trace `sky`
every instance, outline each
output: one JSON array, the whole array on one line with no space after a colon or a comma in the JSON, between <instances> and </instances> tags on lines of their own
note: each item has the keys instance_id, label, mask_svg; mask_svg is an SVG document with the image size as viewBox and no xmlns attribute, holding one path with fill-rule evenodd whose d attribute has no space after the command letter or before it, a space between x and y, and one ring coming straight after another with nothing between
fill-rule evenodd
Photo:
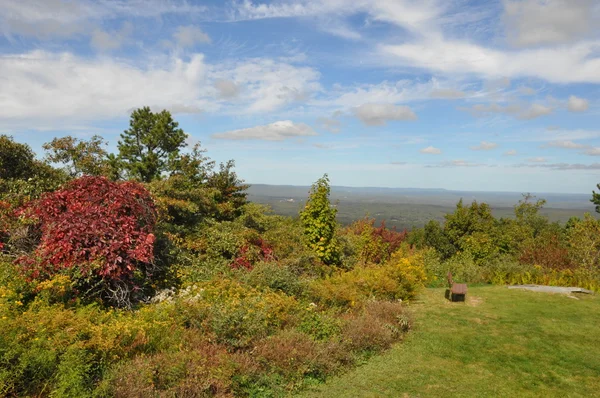
<instances>
[{"instance_id":1,"label":"sky","mask_svg":"<svg viewBox=\"0 0 600 398\"><path fill-rule=\"evenodd\" d=\"M600 2L596 0L318 0L235 1L125 0L0 0L0 134L7 134L41 152L42 143L67 135L86 139L97 133L107 140L109 150L114 151L132 110L143 106L169 110L187 134L190 145L199 142L217 162L235 159L237 173L248 183L309 185L327 172L333 185L425 188L488 191L588 193L600 182Z\"/></svg>"}]
</instances>

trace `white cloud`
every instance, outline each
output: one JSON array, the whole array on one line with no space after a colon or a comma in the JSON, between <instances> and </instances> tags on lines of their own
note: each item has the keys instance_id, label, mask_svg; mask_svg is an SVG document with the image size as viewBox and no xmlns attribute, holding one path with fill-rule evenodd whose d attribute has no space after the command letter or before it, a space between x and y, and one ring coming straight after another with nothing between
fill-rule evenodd
<instances>
[{"instance_id":1,"label":"white cloud","mask_svg":"<svg viewBox=\"0 0 600 398\"><path fill-rule=\"evenodd\" d=\"M440 163L439 167L478 167L483 165L481 164L470 162L463 160L454 160L450 161L447 161Z\"/></svg>"},{"instance_id":2,"label":"white cloud","mask_svg":"<svg viewBox=\"0 0 600 398\"><path fill-rule=\"evenodd\" d=\"M517 151L513 149L511 150L509 150L505 152L504 153L505 156L515 156L517 155Z\"/></svg>"},{"instance_id":3,"label":"white cloud","mask_svg":"<svg viewBox=\"0 0 600 398\"><path fill-rule=\"evenodd\" d=\"M244 87L244 96L239 102L247 107L241 112L248 113L271 112L295 102L306 101L314 93L322 90L319 80L321 73L310 67L293 65L266 58L250 58L242 61L228 62L214 66L209 73L210 78L217 80L229 80L240 86ZM231 111L237 114L241 111L237 107Z\"/></svg>"},{"instance_id":4,"label":"white cloud","mask_svg":"<svg viewBox=\"0 0 600 398\"><path fill-rule=\"evenodd\" d=\"M101 20L135 17L157 17L168 14L184 14L188 15L197 14L205 11L207 7L194 5L182 0L177 0L166 2L158 0L133 0L111 1L80 0L76 1L62 0L30 0L24 1L0 0L0 32L9 38L15 35L45 40L55 38L68 38L78 35L83 35L92 31L90 27L94 28Z\"/></svg>"},{"instance_id":5,"label":"white cloud","mask_svg":"<svg viewBox=\"0 0 600 398\"><path fill-rule=\"evenodd\" d=\"M466 93L462 91L454 89L436 89L431 92L431 97L433 98L444 99L458 99L466 97Z\"/></svg>"},{"instance_id":6,"label":"white cloud","mask_svg":"<svg viewBox=\"0 0 600 398\"><path fill-rule=\"evenodd\" d=\"M256 140L281 141L287 138L310 136L315 136L318 134L310 127L303 123L295 123L289 120L285 120L283 121L279 121L266 125L230 131L221 133L216 133L212 135L213 138L235 140Z\"/></svg>"},{"instance_id":7,"label":"white cloud","mask_svg":"<svg viewBox=\"0 0 600 398\"><path fill-rule=\"evenodd\" d=\"M440 154L442 153L441 149L431 146L430 146L420 150L421 153L426 154L433 154L435 155Z\"/></svg>"},{"instance_id":8,"label":"white cloud","mask_svg":"<svg viewBox=\"0 0 600 398\"><path fill-rule=\"evenodd\" d=\"M200 43L210 43L211 41L210 37L205 33L197 26L179 26L173 35L173 37L178 46L183 48L192 47Z\"/></svg>"},{"instance_id":9,"label":"white cloud","mask_svg":"<svg viewBox=\"0 0 600 398\"><path fill-rule=\"evenodd\" d=\"M95 29L92 33L90 43L96 50L105 51L115 50L121 47L127 40L133 30L133 25L129 22L124 22L121 29L118 31L110 33L100 29Z\"/></svg>"},{"instance_id":10,"label":"white cloud","mask_svg":"<svg viewBox=\"0 0 600 398\"><path fill-rule=\"evenodd\" d=\"M372 126L378 126L385 125L388 121L399 120L415 120L418 118L415 114L409 107L400 105L367 103L353 109L355 116L361 120L365 125Z\"/></svg>"},{"instance_id":11,"label":"white cloud","mask_svg":"<svg viewBox=\"0 0 600 398\"><path fill-rule=\"evenodd\" d=\"M543 163L547 162L547 159L543 157L535 157L527 159L528 162L535 163Z\"/></svg>"},{"instance_id":12,"label":"white cloud","mask_svg":"<svg viewBox=\"0 0 600 398\"><path fill-rule=\"evenodd\" d=\"M548 45L566 43L582 38L590 33L597 14L594 10L594 0L504 0L506 31L511 43L517 46L525 46Z\"/></svg>"},{"instance_id":13,"label":"white cloud","mask_svg":"<svg viewBox=\"0 0 600 398\"><path fill-rule=\"evenodd\" d=\"M282 1L270 4L264 3L255 4L250 1L246 0L235 9L232 16L232 20L247 19L279 18L304 17L320 18L327 15L345 17L359 13L367 13L370 20L387 22L404 28L415 33L424 34L435 30L435 19L441 15L443 10L438 1L428 0L419 1L407 0L358 0L350 2L346 0L329 0L325 1L319 0Z\"/></svg>"},{"instance_id":14,"label":"white cloud","mask_svg":"<svg viewBox=\"0 0 600 398\"><path fill-rule=\"evenodd\" d=\"M517 115L519 119L527 120L534 119L538 117L551 114L553 110L552 108L541 104L533 103L529 108L522 112Z\"/></svg>"},{"instance_id":15,"label":"white cloud","mask_svg":"<svg viewBox=\"0 0 600 398\"><path fill-rule=\"evenodd\" d=\"M439 37L426 40L397 45L389 44L378 45L378 52L389 65L407 66L456 75L478 75L485 78L492 78L502 76L517 78L522 77L534 77L557 83L574 83L579 82L600 83L600 57L598 53L599 41L587 41L568 46L530 49L517 51L504 51L485 47L465 41L449 40Z\"/></svg>"},{"instance_id":16,"label":"white cloud","mask_svg":"<svg viewBox=\"0 0 600 398\"><path fill-rule=\"evenodd\" d=\"M585 155L594 156L600 156L600 147L592 147L583 152Z\"/></svg>"},{"instance_id":17,"label":"white cloud","mask_svg":"<svg viewBox=\"0 0 600 398\"><path fill-rule=\"evenodd\" d=\"M219 97L225 99L232 99L238 97L242 89L234 82L230 80L222 79L216 79L213 86L217 89Z\"/></svg>"},{"instance_id":18,"label":"white cloud","mask_svg":"<svg viewBox=\"0 0 600 398\"><path fill-rule=\"evenodd\" d=\"M527 164L517 165L520 167L545 168L553 170L600 170L600 163L584 164L576 163L578 164L558 163L554 163L550 164Z\"/></svg>"},{"instance_id":19,"label":"white cloud","mask_svg":"<svg viewBox=\"0 0 600 398\"><path fill-rule=\"evenodd\" d=\"M589 146L582 144L576 143L572 141L568 140L564 140L560 141L552 141L547 143L542 146L543 147L547 148L548 147L560 148L569 149L581 149L586 148Z\"/></svg>"},{"instance_id":20,"label":"white cloud","mask_svg":"<svg viewBox=\"0 0 600 398\"><path fill-rule=\"evenodd\" d=\"M145 105L182 110L196 113L200 111L211 112L219 111L224 114L244 114L274 111L307 97L310 93L321 90L318 80L321 75L310 67L300 67L268 59L259 58L220 64L206 64L203 54L187 54L185 60L174 55L155 58L150 62L139 58L135 63L106 57L83 58L69 53L51 53L40 50L18 55L0 55L0 76L10 76L10 79L2 80L0 94L0 128L16 128L19 124L32 128L45 128L51 125L71 124L124 116L128 110ZM224 84L218 80L229 81L244 89L235 102L217 101L227 95L232 96L236 93L231 83Z\"/></svg>"},{"instance_id":21,"label":"white cloud","mask_svg":"<svg viewBox=\"0 0 600 398\"><path fill-rule=\"evenodd\" d=\"M589 109L589 104L588 100L574 96L573 95L569 97L568 102L568 107L569 111L574 112L583 112Z\"/></svg>"},{"instance_id":22,"label":"white cloud","mask_svg":"<svg viewBox=\"0 0 600 398\"><path fill-rule=\"evenodd\" d=\"M470 147L471 150L481 151L485 151L495 149L498 145L497 143L482 141L479 145Z\"/></svg>"},{"instance_id":23,"label":"white cloud","mask_svg":"<svg viewBox=\"0 0 600 398\"><path fill-rule=\"evenodd\" d=\"M490 104L476 104L469 108L459 108L459 109L468 111L476 117L487 116L494 113L502 113L510 115L522 120L529 120L553 113L553 108L540 104L536 103L529 105L514 103L506 105L500 105L496 103L492 103Z\"/></svg>"},{"instance_id":24,"label":"white cloud","mask_svg":"<svg viewBox=\"0 0 600 398\"><path fill-rule=\"evenodd\" d=\"M68 53L56 54L40 51L34 51L29 53L15 56L5 55L0 57L0 76L11 76L4 82L0 95L0 126L9 122L22 121L35 129L34 122L43 125L54 121L59 125L67 120L89 120L122 116L130 109L147 105L161 107L180 106L184 105L202 108L211 104L200 99L207 68L201 54L192 55L187 62L177 58L168 61L161 65L154 65L144 69L128 64L104 58L91 60L80 58Z\"/></svg>"},{"instance_id":25,"label":"white cloud","mask_svg":"<svg viewBox=\"0 0 600 398\"><path fill-rule=\"evenodd\" d=\"M339 133L341 126L341 121L337 118L343 114L339 111L335 111L331 117L321 117L317 118L317 123L319 127L333 133Z\"/></svg>"}]
</instances>

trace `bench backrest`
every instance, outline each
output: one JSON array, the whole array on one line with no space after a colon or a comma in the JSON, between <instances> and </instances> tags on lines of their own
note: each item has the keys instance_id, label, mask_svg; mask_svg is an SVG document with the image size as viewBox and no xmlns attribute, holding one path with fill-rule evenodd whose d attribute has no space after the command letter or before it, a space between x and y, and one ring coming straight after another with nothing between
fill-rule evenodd
<instances>
[{"instance_id":1,"label":"bench backrest","mask_svg":"<svg viewBox=\"0 0 600 398\"><path fill-rule=\"evenodd\" d=\"M447 281L448 279L449 286L452 286L454 282L453 281L452 275L451 272L448 272L447 277Z\"/></svg>"}]
</instances>

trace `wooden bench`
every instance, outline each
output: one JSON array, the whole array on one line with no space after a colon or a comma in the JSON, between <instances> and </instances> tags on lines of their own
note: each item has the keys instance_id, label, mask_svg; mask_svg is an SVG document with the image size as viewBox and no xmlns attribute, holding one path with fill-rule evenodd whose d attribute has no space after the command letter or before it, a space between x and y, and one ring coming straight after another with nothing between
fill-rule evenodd
<instances>
[{"instance_id":1,"label":"wooden bench","mask_svg":"<svg viewBox=\"0 0 600 398\"><path fill-rule=\"evenodd\" d=\"M448 272L447 276L449 287L447 291L446 297L450 299L450 301L465 301L465 297L467 293L467 284L461 283L454 283L451 272Z\"/></svg>"}]
</instances>

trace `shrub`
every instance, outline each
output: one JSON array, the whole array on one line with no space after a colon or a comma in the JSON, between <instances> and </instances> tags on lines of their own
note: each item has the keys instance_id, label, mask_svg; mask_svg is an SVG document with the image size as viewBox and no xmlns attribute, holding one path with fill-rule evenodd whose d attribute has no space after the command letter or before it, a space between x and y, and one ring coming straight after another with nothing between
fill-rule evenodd
<instances>
[{"instance_id":1,"label":"shrub","mask_svg":"<svg viewBox=\"0 0 600 398\"><path fill-rule=\"evenodd\" d=\"M375 352L389 347L393 342L398 340L409 327L408 317L405 316L403 307L400 303L384 302L375 301L367 303L363 309L358 313L351 316L347 319L342 331L345 342L353 351L368 351Z\"/></svg>"},{"instance_id":2,"label":"shrub","mask_svg":"<svg viewBox=\"0 0 600 398\"><path fill-rule=\"evenodd\" d=\"M545 231L545 233L539 235L528 245L523 247L520 256L520 262L531 265L538 265L546 269L570 269L574 267L569 254L568 248L557 233L550 231Z\"/></svg>"},{"instance_id":3,"label":"shrub","mask_svg":"<svg viewBox=\"0 0 600 398\"><path fill-rule=\"evenodd\" d=\"M302 290L302 284L298 276L287 267L274 262L260 262L253 268L251 272L248 273L241 279L251 286L258 288L267 288L285 293L292 296L297 296L301 294Z\"/></svg>"},{"instance_id":4,"label":"shrub","mask_svg":"<svg viewBox=\"0 0 600 398\"><path fill-rule=\"evenodd\" d=\"M375 220L367 217L354 223L347 228L345 231L360 238L353 242L358 255L359 262L363 264L372 263L378 264L387 261L394 252L399 249L400 245L406 238L408 234L406 230L402 232L396 231L395 227L391 229L386 228L384 220L378 228L374 226Z\"/></svg>"},{"instance_id":5,"label":"shrub","mask_svg":"<svg viewBox=\"0 0 600 398\"><path fill-rule=\"evenodd\" d=\"M85 278L91 276L105 282L101 294L115 305L129 306L135 290L139 288L134 281L140 272L145 279L153 277L154 241L153 229L156 219L154 203L148 192L142 185L133 182L115 183L103 177L83 177L68 184L60 191L46 194L39 200L33 202L24 208L23 213L39 222L41 230L41 242L33 255L21 257L18 262L25 267L33 279L46 279L63 270L74 269L75 273Z\"/></svg>"},{"instance_id":6,"label":"shrub","mask_svg":"<svg viewBox=\"0 0 600 398\"><path fill-rule=\"evenodd\" d=\"M332 313L316 311L313 302L309 306L310 311L306 312L302 318L297 328L302 332L310 336L316 340L325 340L334 339L341 331L341 320Z\"/></svg>"},{"instance_id":7,"label":"shrub","mask_svg":"<svg viewBox=\"0 0 600 398\"><path fill-rule=\"evenodd\" d=\"M384 300L412 299L425 280L425 273L422 253L418 253L405 257L405 253L398 250L385 265L358 267L350 271L341 273L328 278L312 282L310 286L310 293L316 301L330 306L353 307L359 305L365 300L369 298Z\"/></svg>"},{"instance_id":8,"label":"shrub","mask_svg":"<svg viewBox=\"0 0 600 398\"><path fill-rule=\"evenodd\" d=\"M237 367L235 363L224 347L207 342L193 342L186 341L186 349L173 352L163 352L148 356L142 356L123 363L114 369L109 379L104 383L109 385L104 388L108 394L120 397L169 396L184 397L227 397L232 396L232 379Z\"/></svg>"},{"instance_id":9,"label":"shrub","mask_svg":"<svg viewBox=\"0 0 600 398\"><path fill-rule=\"evenodd\" d=\"M299 379L307 375L319 375L327 371L320 368L320 355L318 343L313 340L308 336L300 332L292 330L286 330L270 337L258 343L254 349L253 352L263 364L267 368L271 371L276 371L288 378Z\"/></svg>"},{"instance_id":10,"label":"shrub","mask_svg":"<svg viewBox=\"0 0 600 398\"><path fill-rule=\"evenodd\" d=\"M295 324L304 311L295 299L282 293L267 291L262 291L243 285L236 281L224 279L196 284L185 289L174 302L169 305L169 310L182 324L207 331L213 334L218 342L225 344L233 348L246 348L259 339L267 336L288 325Z\"/></svg>"},{"instance_id":11,"label":"shrub","mask_svg":"<svg viewBox=\"0 0 600 398\"><path fill-rule=\"evenodd\" d=\"M476 263L473 255L469 252L459 252L443 262L428 255L426 263L428 279L430 286L447 286L447 273L451 272L454 280L469 283L477 283L484 282L485 278L483 274L483 268Z\"/></svg>"}]
</instances>

